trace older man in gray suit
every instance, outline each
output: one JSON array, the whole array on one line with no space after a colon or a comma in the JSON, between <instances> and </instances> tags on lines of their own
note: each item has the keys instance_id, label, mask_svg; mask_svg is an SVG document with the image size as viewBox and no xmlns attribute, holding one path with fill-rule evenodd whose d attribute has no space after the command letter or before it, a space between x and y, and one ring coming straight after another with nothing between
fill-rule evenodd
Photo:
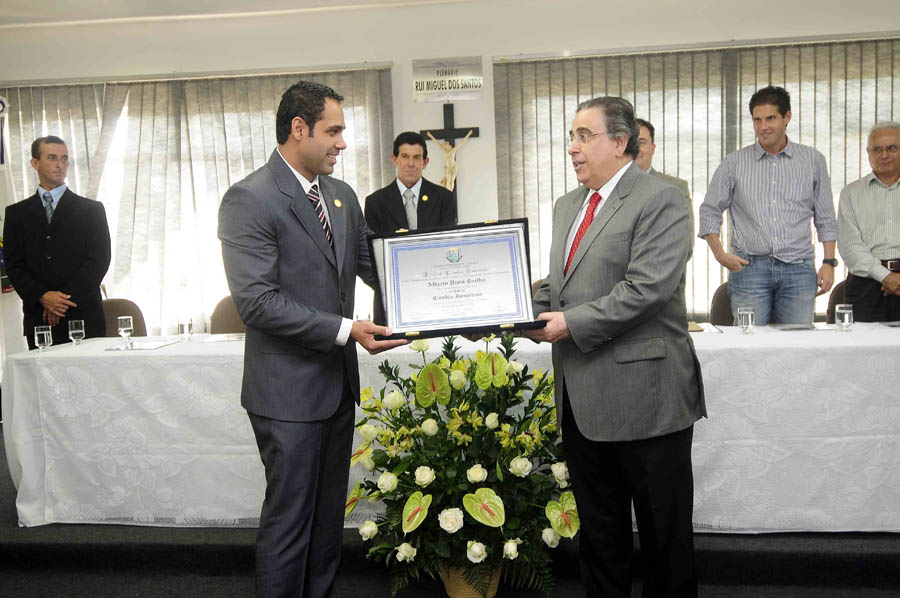
<instances>
[{"instance_id":1,"label":"older man in gray suit","mask_svg":"<svg viewBox=\"0 0 900 598\"><path fill-rule=\"evenodd\" d=\"M633 500L646 567L643 596L696 596L691 515L693 494L691 451L693 423L705 414L701 375L687 327L684 294L685 265L692 241L688 204L677 189L644 172L632 161L637 152L638 129L631 104L622 98L600 97L581 103L572 123L569 153L581 187L561 197L555 204L549 275L534 297L535 315L549 323L544 329L528 333L535 340L553 342L557 408L571 478L581 520L580 560L582 576L589 597L630 597L630 558L632 550L631 504Z\"/></svg>"},{"instance_id":2,"label":"older man in gray suit","mask_svg":"<svg viewBox=\"0 0 900 598\"><path fill-rule=\"evenodd\" d=\"M301 81L284 92L276 116L276 148L266 165L228 189L219 209L219 231L226 274L234 302L247 328L241 399L247 410L265 469L267 484L256 547L256 595L262 597L322 598L329 596L340 560L344 505L347 488L355 406L359 393L356 342L373 354L406 341L374 341L374 334L389 334L390 330L367 321L352 321L356 275L374 285L367 241L368 232L356 195L346 183L329 177L345 144L341 135L345 127L339 94L323 85Z\"/></svg>"}]
</instances>

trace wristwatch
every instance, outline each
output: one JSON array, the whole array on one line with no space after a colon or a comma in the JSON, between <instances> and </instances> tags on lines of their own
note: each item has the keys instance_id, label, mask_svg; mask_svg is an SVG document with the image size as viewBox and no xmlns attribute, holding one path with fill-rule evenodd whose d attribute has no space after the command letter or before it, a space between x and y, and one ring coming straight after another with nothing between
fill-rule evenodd
<instances>
[{"instance_id":1,"label":"wristwatch","mask_svg":"<svg viewBox=\"0 0 900 598\"><path fill-rule=\"evenodd\" d=\"M828 264L826 265L830 265L835 268L837 267L839 263L837 259L832 258L830 259L823 259L823 265Z\"/></svg>"}]
</instances>

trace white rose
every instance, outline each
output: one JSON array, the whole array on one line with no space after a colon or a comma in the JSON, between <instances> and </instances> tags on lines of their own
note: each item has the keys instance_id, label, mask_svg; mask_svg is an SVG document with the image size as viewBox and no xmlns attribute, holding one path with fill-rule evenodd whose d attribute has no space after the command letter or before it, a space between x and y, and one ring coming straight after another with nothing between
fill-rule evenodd
<instances>
[{"instance_id":1,"label":"white rose","mask_svg":"<svg viewBox=\"0 0 900 598\"><path fill-rule=\"evenodd\" d=\"M508 540L504 543L503 550L503 556L508 559L513 560L518 557L518 546L522 541L517 538L515 539Z\"/></svg>"},{"instance_id":2,"label":"white rose","mask_svg":"<svg viewBox=\"0 0 900 598\"><path fill-rule=\"evenodd\" d=\"M422 422L421 427L424 433L428 436L433 436L437 434L438 430L438 424L433 418L429 418Z\"/></svg>"},{"instance_id":3,"label":"white rose","mask_svg":"<svg viewBox=\"0 0 900 598\"><path fill-rule=\"evenodd\" d=\"M377 436L379 431L378 428L370 424L365 424L359 428L359 432L362 439L366 443L371 443Z\"/></svg>"},{"instance_id":4,"label":"white rose","mask_svg":"<svg viewBox=\"0 0 900 598\"><path fill-rule=\"evenodd\" d=\"M418 466L415 471L415 480L416 484L422 487L428 486L435 478L435 474L432 468L425 466Z\"/></svg>"},{"instance_id":5,"label":"white rose","mask_svg":"<svg viewBox=\"0 0 900 598\"><path fill-rule=\"evenodd\" d=\"M425 353L429 348L429 343L427 339L419 339L421 340L416 340L411 343L410 347L413 351L418 352Z\"/></svg>"},{"instance_id":6,"label":"white rose","mask_svg":"<svg viewBox=\"0 0 900 598\"><path fill-rule=\"evenodd\" d=\"M378 528L376 524L372 520L367 520L360 526L358 530L360 535L364 541L366 541L374 537L378 532Z\"/></svg>"},{"instance_id":7,"label":"white rose","mask_svg":"<svg viewBox=\"0 0 900 598\"><path fill-rule=\"evenodd\" d=\"M548 547L553 548L557 547L560 540L560 536L551 528L545 528L542 532L542 539Z\"/></svg>"},{"instance_id":8,"label":"white rose","mask_svg":"<svg viewBox=\"0 0 900 598\"><path fill-rule=\"evenodd\" d=\"M472 483L480 483L486 480L488 474L487 470L483 468L480 464L476 464L468 469L466 473L468 481Z\"/></svg>"},{"instance_id":9,"label":"white rose","mask_svg":"<svg viewBox=\"0 0 900 598\"><path fill-rule=\"evenodd\" d=\"M388 393L384 400L384 406L393 411L404 405L406 403L406 399L400 391L395 389Z\"/></svg>"},{"instance_id":10,"label":"white rose","mask_svg":"<svg viewBox=\"0 0 900 598\"><path fill-rule=\"evenodd\" d=\"M485 421L485 426L490 429L494 429L498 427L499 423L499 415L495 412L491 412L486 416Z\"/></svg>"},{"instance_id":11,"label":"white rose","mask_svg":"<svg viewBox=\"0 0 900 598\"><path fill-rule=\"evenodd\" d=\"M380 491L384 493L392 492L397 487L398 479L396 475L390 472L383 472L379 477L377 481L377 485Z\"/></svg>"},{"instance_id":12,"label":"white rose","mask_svg":"<svg viewBox=\"0 0 900 598\"><path fill-rule=\"evenodd\" d=\"M449 380L454 389L458 390L462 389L465 385L466 381L466 374L459 370L454 370L450 372Z\"/></svg>"},{"instance_id":13,"label":"white rose","mask_svg":"<svg viewBox=\"0 0 900 598\"><path fill-rule=\"evenodd\" d=\"M558 462L551 465L551 471L560 489L561 488L565 488L569 486L569 473L565 462Z\"/></svg>"},{"instance_id":14,"label":"white rose","mask_svg":"<svg viewBox=\"0 0 900 598\"><path fill-rule=\"evenodd\" d=\"M486 558L487 554L485 546L480 542L470 540L467 545L467 558L473 563L480 563Z\"/></svg>"},{"instance_id":15,"label":"white rose","mask_svg":"<svg viewBox=\"0 0 900 598\"><path fill-rule=\"evenodd\" d=\"M463 527L464 519L462 510L458 508L450 508L442 511L438 516L440 528L451 534L453 534Z\"/></svg>"},{"instance_id":16,"label":"white rose","mask_svg":"<svg viewBox=\"0 0 900 598\"><path fill-rule=\"evenodd\" d=\"M532 468L532 464L531 460L525 457L517 457L511 461L509 468L510 472L519 477L527 477Z\"/></svg>"},{"instance_id":17,"label":"white rose","mask_svg":"<svg viewBox=\"0 0 900 598\"><path fill-rule=\"evenodd\" d=\"M375 469L375 465L374 461L370 455L365 455L367 456L362 457L359 462L366 470L370 472Z\"/></svg>"},{"instance_id":18,"label":"white rose","mask_svg":"<svg viewBox=\"0 0 900 598\"><path fill-rule=\"evenodd\" d=\"M514 360L511 360L508 362L507 373L512 375L519 374L524 370L524 364L521 363Z\"/></svg>"},{"instance_id":19,"label":"white rose","mask_svg":"<svg viewBox=\"0 0 900 598\"><path fill-rule=\"evenodd\" d=\"M401 562L403 561L412 562L414 559L417 552L417 548L412 547L409 543L405 542L399 546L395 549L397 552L396 556L397 560Z\"/></svg>"}]
</instances>

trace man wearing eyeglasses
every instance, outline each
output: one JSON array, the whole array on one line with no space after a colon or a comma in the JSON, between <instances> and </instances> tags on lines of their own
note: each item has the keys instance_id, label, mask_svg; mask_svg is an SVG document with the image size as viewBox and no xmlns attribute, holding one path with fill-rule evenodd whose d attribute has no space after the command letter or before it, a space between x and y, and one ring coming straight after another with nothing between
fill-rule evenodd
<instances>
[{"instance_id":1,"label":"man wearing eyeglasses","mask_svg":"<svg viewBox=\"0 0 900 598\"><path fill-rule=\"evenodd\" d=\"M850 271L845 288L845 302L853 305L854 317L857 321L900 321L900 122L880 122L873 126L868 138L867 151L872 173L847 185L841 192L838 214L839 237L838 242L840 252Z\"/></svg>"},{"instance_id":2,"label":"man wearing eyeglasses","mask_svg":"<svg viewBox=\"0 0 900 598\"><path fill-rule=\"evenodd\" d=\"M545 328L527 333L532 339L552 343L556 403L566 457L581 523L579 556L582 580L590 598L631 597L632 506L633 502L646 569L643 597L697 596L692 537L693 485L691 454L693 422L706 415L700 370L687 329L684 293L686 263L692 242L688 207L680 191L641 170L636 163L638 130L631 104L620 97L598 97L580 104L571 125L569 151L580 187L558 199L554 208L549 273L534 297L535 316L548 322Z\"/></svg>"},{"instance_id":3,"label":"man wearing eyeglasses","mask_svg":"<svg viewBox=\"0 0 900 598\"><path fill-rule=\"evenodd\" d=\"M785 131L791 119L790 95L784 88L768 86L759 90L750 99L749 106L757 142L725 156L711 179L705 199L699 210L698 236L706 240L716 260L729 271L728 293L736 322L738 307L753 307L757 323L813 324L815 297L831 290L834 279L837 228L829 176L824 156L817 149L790 141ZM724 249L720 239L723 214L727 209L733 229L730 252ZM810 220L815 224L819 241L823 243L824 258L820 269L816 270Z\"/></svg>"}]
</instances>

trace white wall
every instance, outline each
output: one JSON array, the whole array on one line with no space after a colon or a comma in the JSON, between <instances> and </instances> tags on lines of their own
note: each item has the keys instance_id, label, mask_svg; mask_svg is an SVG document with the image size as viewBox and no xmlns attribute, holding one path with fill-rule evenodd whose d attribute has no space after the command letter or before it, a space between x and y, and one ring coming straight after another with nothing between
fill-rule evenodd
<instances>
[{"instance_id":1,"label":"white wall","mask_svg":"<svg viewBox=\"0 0 900 598\"><path fill-rule=\"evenodd\" d=\"M857 35L900 30L900 13L894 0L820 0L814 4L792 0L697 0L690 2L655 0L615 3L592 0L479 0L403 7L366 7L243 17L99 23L33 27L0 27L0 87L5 83L111 79L247 71L256 72L392 62L395 131L441 127L441 103L414 104L411 95L411 61L415 59L475 55L483 57L485 77L484 99L456 103L456 126L480 126L480 138L470 140L459 155L460 221L474 221L497 217L493 105L492 59L498 56L573 53L668 46L691 46L745 40ZM444 165L438 147L431 145L433 160L425 176L440 181Z\"/></svg>"}]
</instances>

